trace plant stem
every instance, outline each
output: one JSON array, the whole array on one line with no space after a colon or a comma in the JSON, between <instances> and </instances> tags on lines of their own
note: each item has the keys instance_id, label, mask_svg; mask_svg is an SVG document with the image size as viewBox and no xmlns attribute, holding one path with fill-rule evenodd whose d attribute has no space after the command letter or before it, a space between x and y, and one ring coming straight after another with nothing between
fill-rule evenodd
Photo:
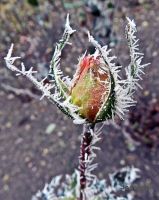
<instances>
[{"instance_id":1,"label":"plant stem","mask_svg":"<svg viewBox=\"0 0 159 200\"><path fill-rule=\"evenodd\" d=\"M80 151L79 163L80 179L80 196L79 200L81 200L85 199L84 196L84 191L86 187L87 181L86 171L88 166L89 162L87 162L91 153L91 144L93 139L93 135L92 134L94 131L95 124L85 124L83 128L82 138L81 142Z\"/></svg>"}]
</instances>

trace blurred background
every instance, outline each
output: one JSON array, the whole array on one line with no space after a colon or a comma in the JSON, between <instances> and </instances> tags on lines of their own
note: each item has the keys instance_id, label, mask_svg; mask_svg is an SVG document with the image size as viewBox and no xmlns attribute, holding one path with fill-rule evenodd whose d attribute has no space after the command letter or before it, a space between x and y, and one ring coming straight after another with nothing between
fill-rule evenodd
<instances>
[{"instance_id":1,"label":"blurred background","mask_svg":"<svg viewBox=\"0 0 159 200\"><path fill-rule=\"evenodd\" d=\"M136 92L137 106L131 109L124 121L116 119L116 123L111 123L104 126L101 140L98 145L101 147L101 151L97 152L97 161L100 165L94 172L101 178L108 178L108 173L112 173L117 169L128 165L138 167L141 171L141 178L133 187L136 200L159 200L159 194L159 87L159 11L159 0L83 0L0 0L0 117L0 200L29 200L36 191L43 188L44 184L50 181L53 176L60 174L72 173L78 165L78 160L80 141L80 135L82 130L82 126L76 126L53 105L45 99L39 102L40 94L32 84L23 77L17 77L5 67L4 59L11 44L14 43L14 56L21 56L22 60L29 69L32 65L39 73L37 78L41 79L48 73L50 60L56 43L60 38L64 29L65 20L67 13L70 13L71 23L72 27L77 30L76 34L72 36L71 41L74 44L65 48L62 55L61 67L65 74L71 77L75 71L78 58L87 48L90 53L95 49L88 43L87 34L88 29L102 45L108 44L112 51L119 58L115 61L124 67L128 65L129 61L129 54L125 36L126 16L135 19L137 25L138 31L137 37L140 38L140 50L145 54L144 63L152 62L145 70L145 74L141 83L143 89Z\"/></svg>"}]
</instances>

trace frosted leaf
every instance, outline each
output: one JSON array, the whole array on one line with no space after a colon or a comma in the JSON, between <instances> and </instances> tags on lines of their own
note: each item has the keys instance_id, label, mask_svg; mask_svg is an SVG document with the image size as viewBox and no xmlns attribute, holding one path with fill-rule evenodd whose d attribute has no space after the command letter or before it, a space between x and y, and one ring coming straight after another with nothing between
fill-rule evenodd
<instances>
[{"instance_id":1,"label":"frosted leaf","mask_svg":"<svg viewBox=\"0 0 159 200\"><path fill-rule=\"evenodd\" d=\"M109 175L112 187L115 191L122 190L120 189L124 190L128 187L130 187L133 182L140 177L138 174L138 173L140 170L136 168L132 167L126 167L112 174Z\"/></svg>"}]
</instances>

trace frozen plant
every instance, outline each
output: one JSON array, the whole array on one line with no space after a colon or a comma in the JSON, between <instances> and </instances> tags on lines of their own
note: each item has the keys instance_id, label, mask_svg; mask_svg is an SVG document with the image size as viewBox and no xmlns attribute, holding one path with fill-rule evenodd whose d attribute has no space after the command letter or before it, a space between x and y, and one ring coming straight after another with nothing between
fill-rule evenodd
<instances>
[{"instance_id":1,"label":"frozen plant","mask_svg":"<svg viewBox=\"0 0 159 200\"><path fill-rule=\"evenodd\" d=\"M126 69L126 79L124 80L120 78L119 73L122 67L115 64L114 60L116 57L110 55L110 49L106 46L101 46L88 32L88 39L96 49L95 53L91 55L86 52L79 58L79 62L77 66L77 70L72 80L69 78L64 76L60 68L60 61L61 53L66 44L70 44L69 41L70 36L76 31L71 28L69 21L69 15L67 15L64 33L62 37L57 44L51 61L49 74L46 78L40 81L37 80L34 75L36 72L32 68L26 70L25 65L21 62L21 69L16 67L13 62L20 57L12 57L13 43L5 59L7 67L18 75L26 76L42 93L42 97L40 98L46 97L53 103L76 124L83 124L84 129L82 135L78 170L71 176L67 176L65 181L60 182L61 178L60 176L54 178L51 183L46 185L43 191L38 193L33 199L41 198L43 200L76 200L74 199L83 200L128 200L132 199L132 195L129 194L125 197L116 197L114 193L118 190L126 187L130 187L131 183L138 177L137 172L138 170L134 168L125 168L119 172L110 175L111 186L107 186L103 180L98 180L96 176L92 172L97 166L97 164L92 164L92 162L96 156L95 150L100 148L94 146L96 142L100 140L101 129L97 130L96 125L97 123L112 119L117 115L122 119L130 106L132 106L136 103L133 98L134 92L140 86L138 82L141 78L144 68L147 64L143 65L142 63L143 54L139 52L137 40L135 34L137 30L134 21L127 18L126 35L130 52L130 56L131 60L129 65ZM48 80L46 84L46 79Z\"/></svg>"},{"instance_id":2,"label":"frozen plant","mask_svg":"<svg viewBox=\"0 0 159 200\"><path fill-rule=\"evenodd\" d=\"M114 194L120 190L125 190L125 189L130 187L131 185L138 177L137 172L138 174L138 169L134 168L126 167L112 174L110 174L110 185L108 185L104 179L100 180L96 177L93 179L89 187L87 187L85 191L85 195L84 199L95 200L132 200L134 196L130 193L129 193L124 196L117 196ZM38 191L36 195L32 197L32 200L41 200L39 199L46 200L77 200L80 194L79 195L80 187L80 174L78 170L74 170L76 171L71 175L67 175L63 177L62 176L58 176L54 177L50 183L45 185L44 189L42 191Z\"/></svg>"}]
</instances>

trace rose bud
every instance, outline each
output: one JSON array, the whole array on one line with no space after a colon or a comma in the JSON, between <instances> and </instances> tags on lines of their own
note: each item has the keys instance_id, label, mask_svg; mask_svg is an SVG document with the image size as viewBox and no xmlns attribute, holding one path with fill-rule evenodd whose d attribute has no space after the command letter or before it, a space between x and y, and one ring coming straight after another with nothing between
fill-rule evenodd
<instances>
[{"instance_id":1,"label":"rose bud","mask_svg":"<svg viewBox=\"0 0 159 200\"><path fill-rule=\"evenodd\" d=\"M79 107L79 114L84 118L91 122L94 122L102 105L108 97L110 90L110 76L108 68L101 57L100 56L92 55L87 55L89 56L84 56L79 63L75 77L73 81L73 85L72 85L70 94L71 96L71 102L75 105Z\"/></svg>"}]
</instances>

